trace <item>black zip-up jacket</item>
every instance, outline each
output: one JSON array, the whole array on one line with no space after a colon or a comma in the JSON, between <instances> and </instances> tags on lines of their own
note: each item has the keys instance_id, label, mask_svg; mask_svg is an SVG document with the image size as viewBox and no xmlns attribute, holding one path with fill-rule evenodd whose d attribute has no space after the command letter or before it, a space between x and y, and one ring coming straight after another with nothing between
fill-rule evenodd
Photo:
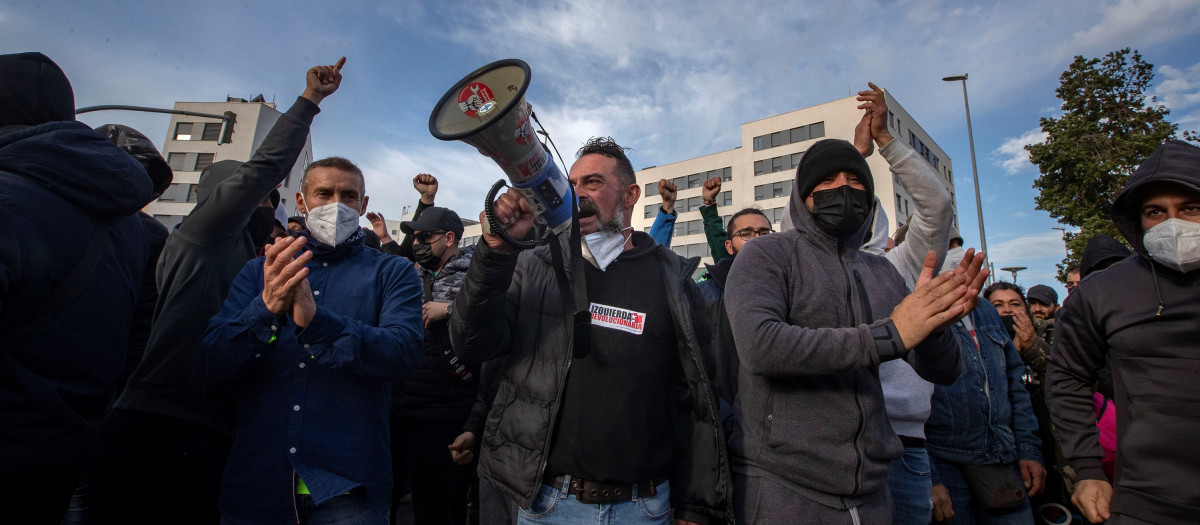
<instances>
[{"instance_id":1,"label":"black zip-up jacket","mask_svg":"<svg viewBox=\"0 0 1200 525\"><path fill-rule=\"evenodd\" d=\"M1112 210L1113 221L1138 255L1121 260L1104 271L1087 274L1066 300L1056 322L1055 346L1048 360L1047 381L1048 403L1061 440L1064 457L1072 463L1079 479L1105 480L1092 397L1097 374L1106 361L1111 363L1117 413L1117 458L1110 524L1127 523L1126 515L1139 523L1172 524L1195 523L1200 513L1200 490L1197 486L1200 456L1194 437L1200 436L1200 341L1200 270L1182 273L1152 261L1145 250L1139 214L1141 188L1154 181L1168 181L1200 191L1200 148L1178 141L1169 141L1139 167L1118 196Z\"/></svg>"},{"instance_id":2,"label":"black zip-up jacket","mask_svg":"<svg viewBox=\"0 0 1200 525\"><path fill-rule=\"evenodd\" d=\"M517 254L492 251L482 240L478 245L465 282L455 302L451 322L451 340L458 355L471 365L507 354L507 366L485 423L478 471L479 475L524 507L530 506L536 495L548 460L551 440L571 359L574 325L565 318L574 305L562 305L549 247L543 246ZM665 247L655 246L652 258L661 264L664 277L663 290L671 309L679 339L679 354L688 389L679 401L674 423L677 460L670 475L672 503L678 518L699 522L728 522L732 520L732 483L717 403L705 370L704 357L709 341L708 322L694 282L689 278L699 259L683 259ZM635 231L635 242L650 242L645 233ZM570 253L563 239L563 252Z\"/></svg>"}]
</instances>

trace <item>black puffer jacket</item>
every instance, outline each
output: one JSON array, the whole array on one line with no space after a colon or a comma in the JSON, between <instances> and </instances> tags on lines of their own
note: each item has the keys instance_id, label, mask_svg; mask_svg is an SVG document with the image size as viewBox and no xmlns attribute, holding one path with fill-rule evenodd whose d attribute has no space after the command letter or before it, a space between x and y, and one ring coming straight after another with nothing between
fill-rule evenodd
<instances>
[{"instance_id":1,"label":"black puffer jacket","mask_svg":"<svg viewBox=\"0 0 1200 525\"><path fill-rule=\"evenodd\" d=\"M1150 182L1169 181L1200 193L1200 148L1178 141L1169 141L1142 164L1119 195L1112 210L1113 221L1139 256L1123 259L1106 270L1088 274L1066 300L1056 328L1055 344L1047 369L1048 403L1061 439L1064 458L1072 463L1080 480L1105 480L1092 400L1092 385L1106 360L1111 362L1117 412L1118 446L1110 524L1128 523L1127 517L1136 518L1136 523L1194 523L1200 512L1200 493L1196 487L1196 473L1200 471L1200 451L1192 440L1200 434L1200 420L1195 416L1200 407L1200 343L1200 269L1185 274L1154 262L1144 249L1140 219L1141 189Z\"/></svg>"},{"instance_id":2,"label":"black puffer jacket","mask_svg":"<svg viewBox=\"0 0 1200 525\"><path fill-rule=\"evenodd\" d=\"M476 364L506 354L510 358L485 425L478 473L523 507L530 505L538 491L544 471L572 353L573 324L565 322L567 309L561 304L549 248L544 246L517 254L498 253L480 241L463 287L455 302L450 331L455 350L467 362ZM653 256L662 264L664 287L679 338L679 354L688 389L676 415L675 433L677 461L670 475L672 502L678 518L696 521L727 522L732 520L732 481L717 404L705 370L702 347L709 346L708 321L691 275L699 260L686 260L658 245ZM650 241L643 232L635 232L635 243Z\"/></svg>"}]
</instances>

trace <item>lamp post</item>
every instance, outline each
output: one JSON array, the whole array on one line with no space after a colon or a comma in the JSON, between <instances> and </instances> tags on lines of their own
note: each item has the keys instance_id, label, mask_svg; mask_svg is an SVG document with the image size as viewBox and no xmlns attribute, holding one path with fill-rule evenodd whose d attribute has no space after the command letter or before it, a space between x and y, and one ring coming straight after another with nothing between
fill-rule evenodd
<instances>
[{"instance_id":1,"label":"lamp post","mask_svg":"<svg viewBox=\"0 0 1200 525\"><path fill-rule=\"evenodd\" d=\"M1068 238L1067 233L1065 227L1052 227L1053 230L1057 230L1061 232L1065 251L1068 258L1070 257L1070 253L1069 248L1067 244Z\"/></svg>"},{"instance_id":2,"label":"lamp post","mask_svg":"<svg viewBox=\"0 0 1200 525\"><path fill-rule=\"evenodd\" d=\"M968 128L968 132L972 166L972 170L977 209L977 216L979 227L981 249L985 254L985 260L990 257L987 247L979 184L978 179L975 151L973 140L973 133L969 110L969 105L966 88L967 73L946 76L942 80L947 82L962 81ZM994 278L989 274L989 283Z\"/></svg>"},{"instance_id":3,"label":"lamp post","mask_svg":"<svg viewBox=\"0 0 1200 525\"><path fill-rule=\"evenodd\" d=\"M1018 272L1022 271L1027 269L1027 267L1019 266L1015 266L1013 267L1009 267L1001 268L1002 271L1007 271L1012 273L1013 277L1013 284L1017 284L1017 276Z\"/></svg>"}]
</instances>

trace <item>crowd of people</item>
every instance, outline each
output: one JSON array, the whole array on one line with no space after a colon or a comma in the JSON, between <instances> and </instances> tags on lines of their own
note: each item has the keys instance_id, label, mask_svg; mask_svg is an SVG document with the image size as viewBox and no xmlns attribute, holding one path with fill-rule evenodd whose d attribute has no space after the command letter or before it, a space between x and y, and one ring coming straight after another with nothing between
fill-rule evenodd
<instances>
[{"instance_id":1,"label":"crowd of people","mask_svg":"<svg viewBox=\"0 0 1200 525\"><path fill-rule=\"evenodd\" d=\"M476 246L465 245L460 215L436 204L438 179L427 173L413 178L421 202L396 241L381 214L369 211L364 173L346 157L325 157L306 166L294 217L282 218L278 188L299 156L322 101L339 89L345 59L306 71L306 87L246 162L222 161L203 169L194 210L172 232L139 210L169 187L173 172L144 134L120 124L93 129L75 120L74 94L63 70L41 53L0 54L0 436L0 514L5 522L40 524L389 524L405 500L418 524L733 523L1190 524L1200 512L1200 454L1189 446L1200 396L1200 147L1170 140L1144 161L1115 199L1110 215L1126 241L1097 235L1066 275L1069 294L1061 303L1054 288L989 281L983 254L962 245L951 196L928 163L887 131L885 94L874 83L857 95L864 113L852 137L816 141L802 157L779 232L760 208L738 209L724 224L718 209L721 178L705 181L700 211L713 260L697 279L699 260L671 252L677 187L660 180L661 208L649 232L633 231L630 217L642 193L625 148L610 138L593 138L580 148L568 175L578 202L577 231L551 236L523 193L509 189L490 208L509 237L541 241L525 250L486 229ZM866 161L878 152L917 210L893 235Z\"/></svg>"}]
</instances>

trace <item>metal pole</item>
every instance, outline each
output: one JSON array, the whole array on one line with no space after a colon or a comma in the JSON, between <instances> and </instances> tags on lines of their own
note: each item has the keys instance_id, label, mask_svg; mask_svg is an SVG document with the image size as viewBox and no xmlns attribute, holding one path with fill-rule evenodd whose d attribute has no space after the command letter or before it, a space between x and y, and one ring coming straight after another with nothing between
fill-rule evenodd
<instances>
[{"instance_id":1,"label":"metal pole","mask_svg":"<svg viewBox=\"0 0 1200 525\"><path fill-rule=\"evenodd\" d=\"M981 249L985 252L985 257L990 257L987 246L979 183L975 150L973 140L973 131L971 120L967 95L966 82L965 77L962 82L964 97L964 102L968 127L969 142L971 155L973 179L977 208L980 236Z\"/></svg>"},{"instance_id":2,"label":"metal pole","mask_svg":"<svg viewBox=\"0 0 1200 525\"><path fill-rule=\"evenodd\" d=\"M219 119L224 122L221 139L218 144L226 144L231 142L229 137L232 133L232 127L236 121L236 116L233 112L229 111L222 115L204 113L181 110L176 110L146 107L125 105L99 105L75 109L76 114L80 114L98 111L116 110L125 111L145 112L194 116Z\"/></svg>"}]
</instances>

